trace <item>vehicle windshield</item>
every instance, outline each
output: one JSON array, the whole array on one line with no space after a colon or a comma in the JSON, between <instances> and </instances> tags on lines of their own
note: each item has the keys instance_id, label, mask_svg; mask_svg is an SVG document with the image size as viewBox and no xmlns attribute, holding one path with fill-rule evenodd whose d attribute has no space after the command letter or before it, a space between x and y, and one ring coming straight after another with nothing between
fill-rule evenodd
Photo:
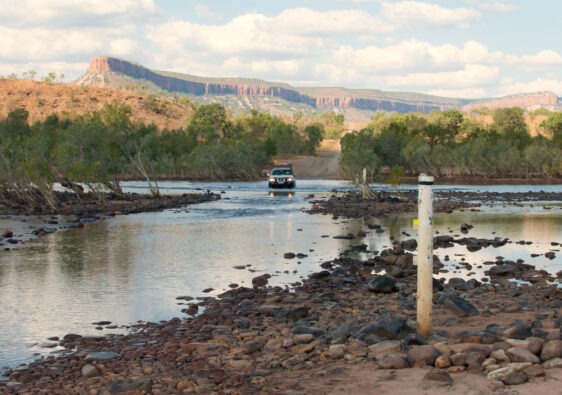
<instances>
[{"instance_id":1,"label":"vehicle windshield","mask_svg":"<svg viewBox=\"0 0 562 395\"><path fill-rule=\"evenodd\" d=\"M292 175L292 171L289 169L273 169L271 174L274 175Z\"/></svg>"}]
</instances>

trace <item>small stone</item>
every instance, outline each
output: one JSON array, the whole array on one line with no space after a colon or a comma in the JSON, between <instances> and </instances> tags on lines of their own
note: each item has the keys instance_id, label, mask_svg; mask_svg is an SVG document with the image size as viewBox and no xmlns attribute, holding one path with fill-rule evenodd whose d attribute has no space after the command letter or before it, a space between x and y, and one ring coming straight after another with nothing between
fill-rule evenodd
<instances>
[{"instance_id":1,"label":"small stone","mask_svg":"<svg viewBox=\"0 0 562 395\"><path fill-rule=\"evenodd\" d=\"M111 383L101 390L100 395L110 395L122 393L147 393L151 391L153 383L150 378L144 378L137 380L132 380L120 379L115 381Z\"/></svg>"},{"instance_id":2,"label":"small stone","mask_svg":"<svg viewBox=\"0 0 562 395\"><path fill-rule=\"evenodd\" d=\"M393 353L391 354L386 354L379 358L377 356L377 365L382 369L404 369L409 368L408 358L405 354L401 353Z\"/></svg>"},{"instance_id":3,"label":"small stone","mask_svg":"<svg viewBox=\"0 0 562 395\"><path fill-rule=\"evenodd\" d=\"M439 369L432 369L426 373L424 377L424 380L429 380L447 383L453 383L453 379L447 371Z\"/></svg>"},{"instance_id":4,"label":"small stone","mask_svg":"<svg viewBox=\"0 0 562 395\"><path fill-rule=\"evenodd\" d=\"M108 352L93 352L86 355L85 359L86 361L103 360L108 360L112 359L117 358L121 355L115 352L110 351Z\"/></svg>"},{"instance_id":5,"label":"small stone","mask_svg":"<svg viewBox=\"0 0 562 395\"><path fill-rule=\"evenodd\" d=\"M241 372L248 372L252 370L252 365L250 361L246 360L239 360L233 359L228 362L229 366L235 370Z\"/></svg>"},{"instance_id":6,"label":"small stone","mask_svg":"<svg viewBox=\"0 0 562 395\"><path fill-rule=\"evenodd\" d=\"M444 369L448 368L452 365L451 360L448 356L440 355L435 361L435 367L439 369Z\"/></svg>"},{"instance_id":7,"label":"small stone","mask_svg":"<svg viewBox=\"0 0 562 395\"><path fill-rule=\"evenodd\" d=\"M334 359L340 359L344 357L345 349L345 345L341 344L337 344L335 345L331 345L325 354L327 358Z\"/></svg>"},{"instance_id":8,"label":"small stone","mask_svg":"<svg viewBox=\"0 0 562 395\"><path fill-rule=\"evenodd\" d=\"M562 358L553 358L543 363L543 367L546 369L558 368L562 368Z\"/></svg>"},{"instance_id":9,"label":"small stone","mask_svg":"<svg viewBox=\"0 0 562 395\"><path fill-rule=\"evenodd\" d=\"M506 385L519 385L524 383L528 381L528 377L526 373L522 371L513 371L504 377L501 381Z\"/></svg>"},{"instance_id":10,"label":"small stone","mask_svg":"<svg viewBox=\"0 0 562 395\"><path fill-rule=\"evenodd\" d=\"M89 378L98 376L100 373L96 367L90 364L87 364L83 366L81 370L82 376Z\"/></svg>"},{"instance_id":11,"label":"small stone","mask_svg":"<svg viewBox=\"0 0 562 395\"><path fill-rule=\"evenodd\" d=\"M268 280L271 276L268 274L263 274L252 279L252 285L255 287L263 287L267 285L268 284Z\"/></svg>"},{"instance_id":12,"label":"small stone","mask_svg":"<svg viewBox=\"0 0 562 395\"><path fill-rule=\"evenodd\" d=\"M307 344L314 340L314 338L315 338L313 334L307 334L301 334L295 335L293 339L295 345L296 344Z\"/></svg>"}]
</instances>

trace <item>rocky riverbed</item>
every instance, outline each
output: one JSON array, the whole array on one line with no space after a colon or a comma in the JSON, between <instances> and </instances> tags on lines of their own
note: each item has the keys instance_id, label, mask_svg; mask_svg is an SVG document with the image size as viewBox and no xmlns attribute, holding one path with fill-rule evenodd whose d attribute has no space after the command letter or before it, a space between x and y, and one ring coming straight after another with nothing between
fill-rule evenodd
<instances>
[{"instance_id":1,"label":"rocky riverbed","mask_svg":"<svg viewBox=\"0 0 562 395\"><path fill-rule=\"evenodd\" d=\"M500 257L487 263L486 278L438 280L443 264L434 256L433 330L431 336L423 337L416 333L416 273L412 251L417 247L414 239L395 240L393 246L377 253L369 253L361 242L362 235L352 235L358 242L304 280L282 287L268 285L269 274L254 277L251 288L230 284L230 290L218 296L193 299L188 296L178 296L184 316L161 322L136 324L130 334L93 337L68 334L52 339L69 351L1 372L8 379L0 382L0 394L186 394L270 394L421 393L522 394L531 392L536 395L557 393L562 375L562 291L557 285L562 273L552 274L538 270L522 261L507 261ZM411 203L389 195L378 202L365 202L352 195L334 194L330 199L313 201L312 211L336 216L387 215L412 209ZM500 237L489 240L437 236L434 241L437 249L455 243L466 245L469 251L511 242ZM461 206L450 206L454 199L449 197L443 211L480 204L482 199L459 199ZM559 244L553 241L551 253L559 254ZM357 258L356 251L363 251L364 258ZM112 324L98 323L102 328Z\"/></svg>"}]
</instances>

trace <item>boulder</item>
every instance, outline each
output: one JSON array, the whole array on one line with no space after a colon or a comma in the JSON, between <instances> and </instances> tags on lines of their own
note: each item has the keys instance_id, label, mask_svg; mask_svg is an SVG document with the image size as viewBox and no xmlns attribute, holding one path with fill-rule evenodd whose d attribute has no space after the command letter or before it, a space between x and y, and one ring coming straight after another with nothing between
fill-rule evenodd
<instances>
[{"instance_id":1,"label":"boulder","mask_svg":"<svg viewBox=\"0 0 562 395\"><path fill-rule=\"evenodd\" d=\"M375 335L388 340L393 340L405 338L409 333L413 333L413 329L407 325L407 320L403 318L393 317L387 317L375 322L372 322L362 327L359 331L357 337L360 338L370 335Z\"/></svg>"},{"instance_id":2,"label":"boulder","mask_svg":"<svg viewBox=\"0 0 562 395\"><path fill-rule=\"evenodd\" d=\"M537 364L541 362L539 358L528 350L524 348L517 347L513 347L506 350L506 354L512 362L528 362L533 364Z\"/></svg>"},{"instance_id":3,"label":"boulder","mask_svg":"<svg viewBox=\"0 0 562 395\"><path fill-rule=\"evenodd\" d=\"M384 275L377 275L369 281L367 285L368 290L377 293L389 293L397 290L395 286L396 284L396 280L388 276Z\"/></svg>"},{"instance_id":4,"label":"boulder","mask_svg":"<svg viewBox=\"0 0 562 395\"><path fill-rule=\"evenodd\" d=\"M443 304L444 308L450 311L454 314L460 317L464 317L475 316L479 314L479 312L474 305L462 298L452 295L443 295L441 299Z\"/></svg>"},{"instance_id":5,"label":"boulder","mask_svg":"<svg viewBox=\"0 0 562 395\"><path fill-rule=\"evenodd\" d=\"M547 342L543 345L542 350L540 354L540 359L543 361L547 361L556 358L562 358L562 340L552 340Z\"/></svg>"},{"instance_id":6,"label":"boulder","mask_svg":"<svg viewBox=\"0 0 562 395\"><path fill-rule=\"evenodd\" d=\"M441 354L438 349L431 345L424 345L420 346L414 346L409 349L407 353L407 357L408 361L410 367L434 366L436 360Z\"/></svg>"},{"instance_id":7,"label":"boulder","mask_svg":"<svg viewBox=\"0 0 562 395\"><path fill-rule=\"evenodd\" d=\"M377 364L379 368L384 369L404 369L409 368L408 359L406 355L402 353L393 353L389 354L384 354L381 358L377 358Z\"/></svg>"}]
</instances>

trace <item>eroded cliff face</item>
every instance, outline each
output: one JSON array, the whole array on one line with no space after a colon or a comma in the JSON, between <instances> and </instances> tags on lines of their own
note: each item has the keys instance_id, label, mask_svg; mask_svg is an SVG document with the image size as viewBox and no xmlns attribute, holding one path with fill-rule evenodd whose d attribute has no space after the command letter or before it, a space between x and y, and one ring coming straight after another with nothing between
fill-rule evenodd
<instances>
[{"instance_id":1,"label":"eroded cliff face","mask_svg":"<svg viewBox=\"0 0 562 395\"><path fill-rule=\"evenodd\" d=\"M518 95L508 96L492 100L487 100L466 105L462 107L463 111L468 112L480 108L487 108L492 109L514 107L521 107L525 108L542 107L550 108L556 107L559 103L559 99L553 92L537 92L533 93L527 93Z\"/></svg>"},{"instance_id":2,"label":"eroded cliff face","mask_svg":"<svg viewBox=\"0 0 562 395\"><path fill-rule=\"evenodd\" d=\"M516 107L533 108L540 107L555 108L560 106L560 100L555 94L548 92L533 93L510 96L489 100L467 100L443 98L419 95L414 98L404 94L402 98L391 97L385 98L384 93L366 90L362 90L363 94L347 94L334 95L330 88L319 88L314 90L314 95L302 93L296 88L275 85L262 81L246 80L249 82L230 82L222 83L193 81L188 78L180 78L161 74L136 64L116 58L102 56L93 58L85 75L78 80L77 84L83 85L106 86L112 87L110 78L105 78L111 73L121 74L132 78L146 80L167 91L201 96L206 95L232 95L240 97L276 97L290 102L307 104L312 107L320 109L353 109L371 111L388 111L404 113L409 112L429 112L433 110L447 110L453 108L459 108L466 112L483 107L492 108ZM343 90L349 92L353 90Z\"/></svg>"},{"instance_id":3,"label":"eroded cliff face","mask_svg":"<svg viewBox=\"0 0 562 395\"><path fill-rule=\"evenodd\" d=\"M265 83L208 83L193 81L162 75L144 67L127 61L109 57L96 57L91 61L86 73L78 80L77 84L104 86L106 80L103 75L110 72L121 73L130 77L150 81L159 87L168 91L198 95L224 95L274 97L278 97L287 101L306 104L316 108L356 108L362 110L376 111L380 110L401 112L441 110L453 107L450 105L420 101L416 102L395 100L374 99L345 96L320 95L315 97L300 93L297 89L286 88Z\"/></svg>"}]
</instances>

